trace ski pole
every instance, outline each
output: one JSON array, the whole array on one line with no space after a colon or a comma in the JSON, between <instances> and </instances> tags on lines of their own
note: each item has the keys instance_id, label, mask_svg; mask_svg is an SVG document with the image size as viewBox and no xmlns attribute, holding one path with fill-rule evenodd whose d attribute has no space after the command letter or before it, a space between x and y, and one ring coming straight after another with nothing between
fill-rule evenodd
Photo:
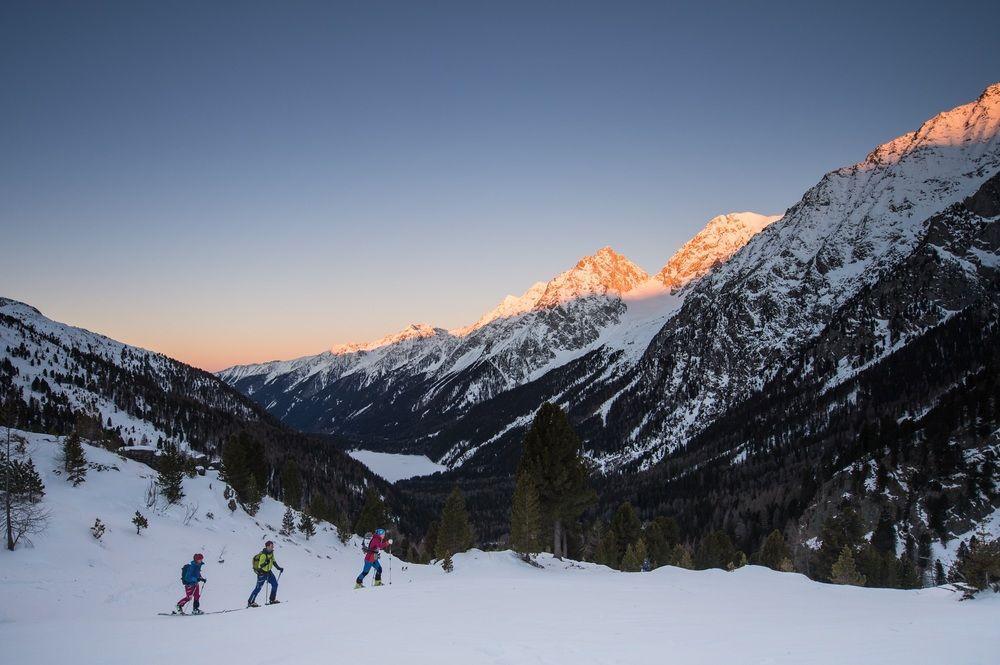
<instances>
[{"instance_id":1,"label":"ski pole","mask_svg":"<svg viewBox=\"0 0 1000 665\"><path fill-rule=\"evenodd\" d=\"M393 558L391 550L391 546L389 552L389 585L393 584L392 583L392 562Z\"/></svg>"}]
</instances>

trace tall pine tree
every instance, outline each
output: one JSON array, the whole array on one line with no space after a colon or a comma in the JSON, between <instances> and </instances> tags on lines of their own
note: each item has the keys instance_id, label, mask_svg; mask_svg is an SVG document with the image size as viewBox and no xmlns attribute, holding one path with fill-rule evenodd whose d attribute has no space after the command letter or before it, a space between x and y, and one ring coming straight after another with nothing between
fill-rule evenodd
<instances>
[{"instance_id":1,"label":"tall pine tree","mask_svg":"<svg viewBox=\"0 0 1000 665\"><path fill-rule=\"evenodd\" d=\"M777 571L791 572L792 568L791 554L783 535L778 529L774 529L767 537L754 557L754 562Z\"/></svg>"},{"instance_id":2,"label":"tall pine tree","mask_svg":"<svg viewBox=\"0 0 1000 665\"><path fill-rule=\"evenodd\" d=\"M311 516L307 513L303 513L300 519L299 529L305 536L307 540L316 534L315 524Z\"/></svg>"},{"instance_id":3,"label":"tall pine tree","mask_svg":"<svg viewBox=\"0 0 1000 665\"><path fill-rule=\"evenodd\" d=\"M286 510L283 516L282 525L280 532L282 535L289 536L295 531L295 521L294 514L291 507L286 507Z\"/></svg>"},{"instance_id":4,"label":"tall pine tree","mask_svg":"<svg viewBox=\"0 0 1000 665\"><path fill-rule=\"evenodd\" d=\"M87 470L87 462L81 441L79 436L74 432L65 438L63 444L63 462L64 470L67 475L67 480L77 486L85 481Z\"/></svg>"},{"instance_id":5,"label":"tall pine tree","mask_svg":"<svg viewBox=\"0 0 1000 665\"><path fill-rule=\"evenodd\" d=\"M174 444L168 444L157 460L158 470L157 484L160 493L169 504L174 504L184 497L183 489L184 457Z\"/></svg>"},{"instance_id":6,"label":"tall pine tree","mask_svg":"<svg viewBox=\"0 0 1000 665\"><path fill-rule=\"evenodd\" d=\"M545 402L537 412L531 427L525 437L518 472L531 474L538 492L543 520L546 527L551 530L554 556L561 559L567 552L567 529L595 499L595 495L588 485L587 472L580 454L581 441L571 426L565 413L556 405Z\"/></svg>"},{"instance_id":7,"label":"tall pine tree","mask_svg":"<svg viewBox=\"0 0 1000 665\"><path fill-rule=\"evenodd\" d=\"M512 501L510 530L511 544L512 549L520 554L526 560L539 551L541 540L541 516L538 495L532 476L528 473L519 473L517 479L516 486Z\"/></svg>"},{"instance_id":8,"label":"tall pine tree","mask_svg":"<svg viewBox=\"0 0 1000 665\"><path fill-rule=\"evenodd\" d=\"M625 555L628 546L633 545L640 539L642 532L641 523L631 503L626 501L620 505L612 519L610 527L615 539L616 547L616 559L620 562Z\"/></svg>"},{"instance_id":9,"label":"tall pine tree","mask_svg":"<svg viewBox=\"0 0 1000 665\"><path fill-rule=\"evenodd\" d=\"M473 543L473 534L466 509L464 496L456 484L444 505L439 524L435 547L435 554L437 558L442 560L445 570L450 571L452 567L452 555L467 550Z\"/></svg>"},{"instance_id":10,"label":"tall pine tree","mask_svg":"<svg viewBox=\"0 0 1000 665\"><path fill-rule=\"evenodd\" d=\"M288 505L296 509L300 509L302 502L302 492L300 475L296 461L290 458L284 465L281 478L283 502Z\"/></svg>"}]
</instances>

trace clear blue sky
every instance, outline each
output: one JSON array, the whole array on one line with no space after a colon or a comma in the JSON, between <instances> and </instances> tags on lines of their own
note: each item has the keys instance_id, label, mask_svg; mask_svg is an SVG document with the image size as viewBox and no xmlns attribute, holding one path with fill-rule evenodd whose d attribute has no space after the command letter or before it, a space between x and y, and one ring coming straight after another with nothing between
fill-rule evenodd
<instances>
[{"instance_id":1,"label":"clear blue sky","mask_svg":"<svg viewBox=\"0 0 1000 665\"><path fill-rule=\"evenodd\" d=\"M0 6L0 293L30 302L51 316L214 369L236 362L295 356L388 333L414 320L449 327L471 322L508 292L519 292L607 244L654 271L712 215L735 210L780 213L830 169L858 161L876 144L909 130L937 112L970 100L1000 77L999 2L692 3L687 9L671 3L358 2L272 3L33 2L9 0Z\"/></svg>"}]
</instances>

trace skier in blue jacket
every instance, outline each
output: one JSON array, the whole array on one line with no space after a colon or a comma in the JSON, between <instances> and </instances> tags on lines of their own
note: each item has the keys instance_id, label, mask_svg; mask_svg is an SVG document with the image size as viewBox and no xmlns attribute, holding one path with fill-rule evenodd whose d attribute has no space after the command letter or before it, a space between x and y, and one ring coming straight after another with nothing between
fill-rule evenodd
<instances>
[{"instance_id":1,"label":"skier in blue jacket","mask_svg":"<svg viewBox=\"0 0 1000 665\"><path fill-rule=\"evenodd\" d=\"M176 604L176 613L180 614L184 614L184 606L189 600L193 599L193 614L197 615L203 613L200 609L200 588L199 583L208 581L201 574L201 569L204 563L204 556L200 553L196 553L191 562L183 566L181 580L185 590L185 596Z\"/></svg>"}]
</instances>

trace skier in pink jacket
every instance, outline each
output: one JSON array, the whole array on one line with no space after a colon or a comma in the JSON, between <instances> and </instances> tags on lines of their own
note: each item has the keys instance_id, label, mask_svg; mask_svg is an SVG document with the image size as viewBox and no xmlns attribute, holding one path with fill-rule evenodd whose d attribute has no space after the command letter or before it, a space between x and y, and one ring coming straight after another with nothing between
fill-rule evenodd
<instances>
[{"instance_id":1,"label":"skier in pink jacket","mask_svg":"<svg viewBox=\"0 0 1000 665\"><path fill-rule=\"evenodd\" d=\"M382 549L386 549L393 543L392 539L387 539L385 529L378 528L368 542L363 544L363 550L365 553L365 560L363 569L357 578L355 588L363 588L363 580L372 568L376 569L374 586L381 586L382 567L378 560Z\"/></svg>"}]
</instances>

